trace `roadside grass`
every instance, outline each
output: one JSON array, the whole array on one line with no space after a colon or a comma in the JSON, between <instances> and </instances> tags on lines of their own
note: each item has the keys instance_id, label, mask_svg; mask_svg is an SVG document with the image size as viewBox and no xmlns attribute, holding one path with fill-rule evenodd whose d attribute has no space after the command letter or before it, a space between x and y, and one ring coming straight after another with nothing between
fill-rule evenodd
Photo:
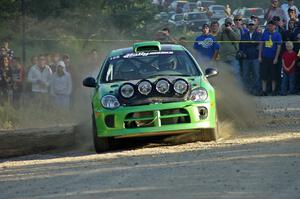
<instances>
[{"instance_id":1,"label":"roadside grass","mask_svg":"<svg viewBox=\"0 0 300 199\"><path fill-rule=\"evenodd\" d=\"M12 129L37 128L55 126L60 126L60 125L73 123L71 111L65 111L51 106L42 108L37 107L35 104L28 104L17 109L12 106L8 104L3 104L5 105L0 106L0 129Z\"/></svg>"}]
</instances>

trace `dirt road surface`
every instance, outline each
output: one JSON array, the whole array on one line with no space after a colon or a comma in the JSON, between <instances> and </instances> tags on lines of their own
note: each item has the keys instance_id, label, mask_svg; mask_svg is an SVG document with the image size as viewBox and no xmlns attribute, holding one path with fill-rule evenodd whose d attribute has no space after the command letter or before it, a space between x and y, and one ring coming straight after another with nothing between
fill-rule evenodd
<instances>
[{"instance_id":1,"label":"dirt road surface","mask_svg":"<svg viewBox=\"0 0 300 199\"><path fill-rule=\"evenodd\" d=\"M48 199L67 198L126 198L130 199L141 198L151 199L156 198L203 198L214 199L218 198L227 199L263 199L267 198L278 199L300 199L300 125L299 96L277 97L256 98L257 103L262 105L261 115L264 119L262 125L249 129L239 129L234 133L228 133L227 137L215 142L202 143L197 142L175 145L154 144L148 143L144 145L104 154L95 154L90 148L73 150L65 152L57 152L0 160L0 198L6 199L17 198L35 199L40 198Z\"/></svg>"}]
</instances>

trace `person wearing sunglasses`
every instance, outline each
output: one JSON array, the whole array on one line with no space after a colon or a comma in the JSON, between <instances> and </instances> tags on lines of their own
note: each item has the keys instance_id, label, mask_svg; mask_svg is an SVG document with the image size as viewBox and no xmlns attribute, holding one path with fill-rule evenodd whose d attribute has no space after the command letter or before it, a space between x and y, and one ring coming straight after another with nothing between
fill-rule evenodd
<instances>
[{"instance_id":1,"label":"person wearing sunglasses","mask_svg":"<svg viewBox=\"0 0 300 199\"><path fill-rule=\"evenodd\" d=\"M262 33L257 31L256 28L256 24L254 21L250 20L247 24L248 29L249 31L243 34L241 37L240 51L242 52L244 56L243 63L243 79L245 84L245 88L251 93L255 95L256 95L260 94L261 90L260 77L259 73L260 68L260 64L258 60L259 50L258 52L259 43L260 39L261 41Z\"/></svg>"},{"instance_id":2,"label":"person wearing sunglasses","mask_svg":"<svg viewBox=\"0 0 300 199\"><path fill-rule=\"evenodd\" d=\"M237 81L241 81L240 78L240 70L239 63L236 58L237 53L239 49L238 48L238 41L240 41L240 37L241 37L239 29L236 28L231 18L226 18L225 20L225 24L220 33L218 34L217 39L220 43L220 51L219 49L220 61L221 61L227 64L231 67L233 73L237 79Z\"/></svg>"}]
</instances>

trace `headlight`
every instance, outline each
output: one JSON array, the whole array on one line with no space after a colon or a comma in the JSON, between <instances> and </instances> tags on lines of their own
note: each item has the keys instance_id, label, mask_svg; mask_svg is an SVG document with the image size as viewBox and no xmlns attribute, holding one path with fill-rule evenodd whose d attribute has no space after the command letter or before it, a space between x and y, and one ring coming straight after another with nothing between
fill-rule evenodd
<instances>
[{"instance_id":1,"label":"headlight","mask_svg":"<svg viewBox=\"0 0 300 199\"><path fill-rule=\"evenodd\" d=\"M121 105L120 104L117 98L113 95L107 95L103 97L102 96L101 102L103 107L108 109L112 109L117 108Z\"/></svg>"},{"instance_id":2,"label":"headlight","mask_svg":"<svg viewBox=\"0 0 300 199\"><path fill-rule=\"evenodd\" d=\"M179 79L175 81L174 88L175 92L179 94L185 94L183 93L187 92L188 88L188 84L185 80Z\"/></svg>"},{"instance_id":3,"label":"headlight","mask_svg":"<svg viewBox=\"0 0 300 199\"><path fill-rule=\"evenodd\" d=\"M152 86L150 82L148 81L141 81L138 85L138 91L142 94L144 95L148 95L152 90Z\"/></svg>"},{"instance_id":4,"label":"headlight","mask_svg":"<svg viewBox=\"0 0 300 199\"><path fill-rule=\"evenodd\" d=\"M170 87L170 83L166 80L163 79L159 80L156 84L156 90L160 93L164 94L168 92Z\"/></svg>"},{"instance_id":5,"label":"headlight","mask_svg":"<svg viewBox=\"0 0 300 199\"><path fill-rule=\"evenodd\" d=\"M120 87L120 93L122 97L127 98L131 98L134 94L134 89L133 85L127 83L123 85Z\"/></svg>"},{"instance_id":6,"label":"headlight","mask_svg":"<svg viewBox=\"0 0 300 199\"><path fill-rule=\"evenodd\" d=\"M197 102L201 102L206 100L208 98L208 94L206 90L203 88L199 88L194 90L193 90L190 95L190 100Z\"/></svg>"}]
</instances>

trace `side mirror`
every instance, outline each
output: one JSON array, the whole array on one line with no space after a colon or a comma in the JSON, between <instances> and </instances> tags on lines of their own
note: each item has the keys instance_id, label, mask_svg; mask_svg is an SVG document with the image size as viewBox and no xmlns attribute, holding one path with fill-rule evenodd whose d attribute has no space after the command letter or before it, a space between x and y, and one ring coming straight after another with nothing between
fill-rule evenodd
<instances>
[{"instance_id":1,"label":"side mirror","mask_svg":"<svg viewBox=\"0 0 300 199\"><path fill-rule=\"evenodd\" d=\"M96 80L92 77L88 77L84 79L83 82L83 86L87 87L91 87L94 88L98 85L97 84Z\"/></svg>"},{"instance_id":2,"label":"side mirror","mask_svg":"<svg viewBox=\"0 0 300 199\"><path fill-rule=\"evenodd\" d=\"M218 73L217 69L213 68L207 68L205 71L205 77L209 78L208 77L216 76Z\"/></svg>"}]
</instances>

